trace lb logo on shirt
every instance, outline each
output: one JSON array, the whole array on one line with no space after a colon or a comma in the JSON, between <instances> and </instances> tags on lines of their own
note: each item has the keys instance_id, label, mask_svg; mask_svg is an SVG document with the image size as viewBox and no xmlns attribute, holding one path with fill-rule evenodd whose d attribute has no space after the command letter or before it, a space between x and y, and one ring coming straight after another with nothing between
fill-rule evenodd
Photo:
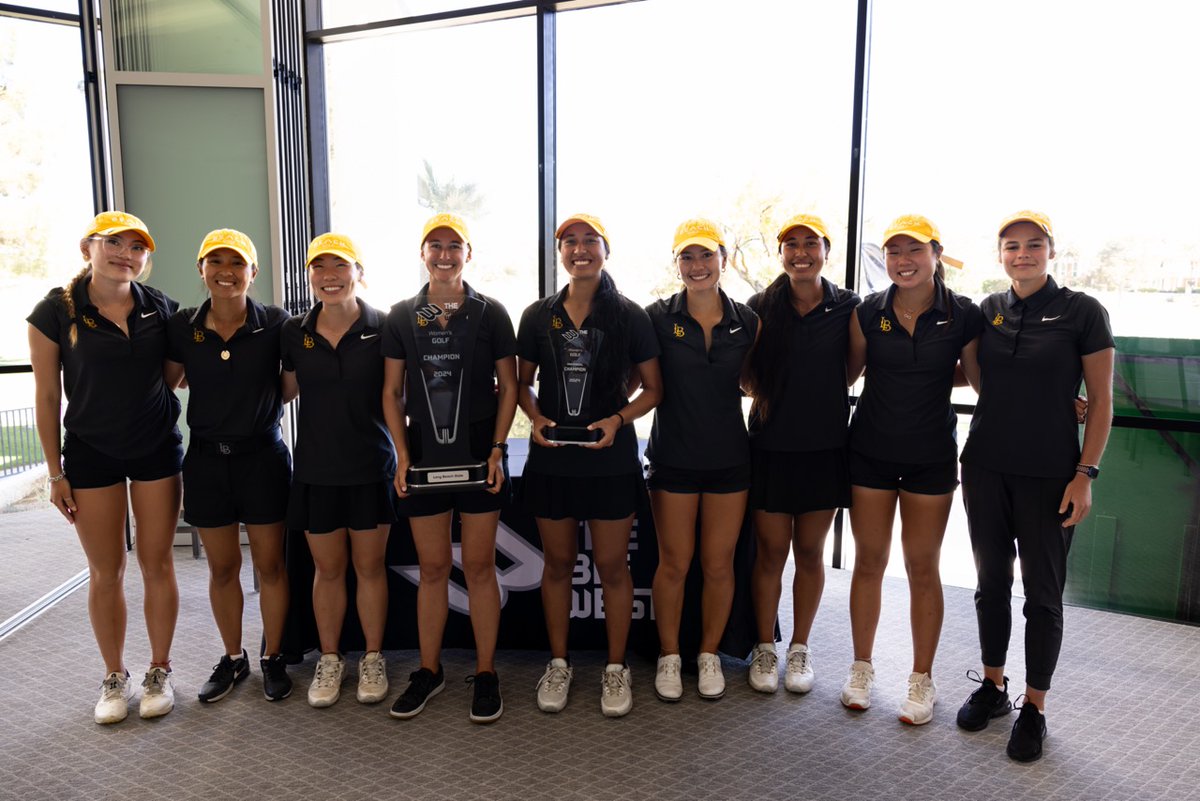
<instances>
[{"instance_id":1,"label":"lb logo on shirt","mask_svg":"<svg viewBox=\"0 0 1200 801\"><path fill-rule=\"evenodd\" d=\"M315 346L315 340L309 334L305 334L302 345L306 349L313 349Z\"/></svg>"},{"instance_id":2,"label":"lb logo on shirt","mask_svg":"<svg viewBox=\"0 0 1200 801\"><path fill-rule=\"evenodd\" d=\"M563 321L558 315L553 315L551 321L551 327L556 330L563 328Z\"/></svg>"},{"instance_id":3,"label":"lb logo on shirt","mask_svg":"<svg viewBox=\"0 0 1200 801\"><path fill-rule=\"evenodd\" d=\"M199 329L193 328L193 341L196 343L201 343L205 341L205 336L204 332Z\"/></svg>"},{"instance_id":4,"label":"lb logo on shirt","mask_svg":"<svg viewBox=\"0 0 1200 801\"><path fill-rule=\"evenodd\" d=\"M879 330L882 332L887 333L892 330L892 321L888 318L884 317L880 319Z\"/></svg>"},{"instance_id":5,"label":"lb logo on shirt","mask_svg":"<svg viewBox=\"0 0 1200 801\"><path fill-rule=\"evenodd\" d=\"M426 327L429 323L443 314L443 310L437 304L427 304L415 310L418 327Z\"/></svg>"},{"instance_id":6,"label":"lb logo on shirt","mask_svg":"<svg viewBox=\"0 0 1200 801\"><path fill-rule=\"evenodd\" d=\"M992 319L992 324L994 327L999 326L1004 322L1004 316L1001 314L996 314L993 320Z\"/></svg>"},{"instance_id":7,"label":"lb logo on shirt","mask_svg":"<svg viewBox=\"0 0 1200 801\"><path fill-rule=\"evenodd\" d=\"M82 319L85 325L89 328L93 329L97 328L97 324L95 320L89 316L83 315Z\"/></svg>"},{"instance_id":8,"label":"lb logo on shirt","mask_svg":"<svg viewBox=\"0 0 1200 801\"><path fill-rule=\"evenodd\" d=\"M685 334L685 330L683 326L677 323L673 327L673 333L676 338L683 338Z\"/></svg>"}]
</instances>

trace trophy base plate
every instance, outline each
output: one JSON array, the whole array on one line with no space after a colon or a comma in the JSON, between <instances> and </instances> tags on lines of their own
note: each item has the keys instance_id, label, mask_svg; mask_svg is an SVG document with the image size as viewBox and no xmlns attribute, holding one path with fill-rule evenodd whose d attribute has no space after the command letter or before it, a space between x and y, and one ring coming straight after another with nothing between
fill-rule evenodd
<instances>
[{"instance_id":1,"label":"trophy base plate","mask_svg":"<svg viewBox=\"0 0 1200 801\"><path fill-rule=\"evenodd\" d=\"M487 480L488 470L487 463L482 463L433 467L409 467L407 474L408 494L426 494L483 489L488 487Z\"/></svg>"},{"instance_id":2,"label":"trophy base plate","mask_svg":"<svg viewBox=\"0 0 1200 801\"><path fill-rule=\"evenodd\" d=\"M583 445L599 442L603 437L603 431L599 429L590 430L585 427L573 426L559 426L555 427L546 427L542 429L543 436L549 441L562 445Z\"/></svg>"}]
</instances>

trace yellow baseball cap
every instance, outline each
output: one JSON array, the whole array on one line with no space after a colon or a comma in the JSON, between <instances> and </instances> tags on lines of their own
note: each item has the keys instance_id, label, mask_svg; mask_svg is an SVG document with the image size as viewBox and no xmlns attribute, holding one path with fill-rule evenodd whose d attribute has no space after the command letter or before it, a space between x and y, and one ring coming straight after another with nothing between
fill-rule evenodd
<instances>
[{"instance_id":1,"label":"yellow baseball cap","mask_svg":"<svg viewBox=\"0 0 1200 801\"><path fill-rule=\"evenodd\" d=\"M797 227L806 227L825 239L831 241L826 224L820 217L809 214L797 214L785 222L777 234L777 242L782 243L788 232Z\"/></svg>"},{"instance_id":2,"label":"yellow baseball cap","mask_svg":"<svg viewBox=\"0 0 1200 801\"><path fill-rule=\"evenodd\" d=\"M344 235L335 233L324 233L313 239L307 249L306 266L319 256L325 254L331 254L339 257L353 264L362 264L356 247L350 238Z\"/></svg>"},{"instance_id":3,"label":"yellow baseball cap","mask_svg":"<svg viewBox=\"0 0 1200 801\"><path fill-rule=\"evenodd\" d=\"M199 249L197 261L201 261L212 251L222 248L227 248L233 250L243 257L249 265L257 265L257 256L254 244L246 234L232 229L218 229L210 232L206 235Z\"/></svg>"},{"instance_id":4,"label":"yellow baseball cap","mask_svg":"<svg viewBox=\"0 0 1200 801\"><path fill-rule=\"evenodd\" d=\"M1007 228L1013 224L1019 222L1030 222L1042 229L1050 238L1054 237L1050 218L1046 215L1040 212L1029 210L1023 210L1014 213L1006 217L999 226L998 236L1002 236Z\"/></svg>"},{"instance_id":5,"label":"yellow baseball cap","mask_svg":"<svg viewBox=\"0 0 1200 801\"><path fill-rule=\"evenodd\" d=\"M84 238L98 235L107 236L127 231L135 231L143 236L151 252L155 251L155 244L144 222L134 215L119 211L105 211L95 216L84 235Z\"/></svg>"},{"instance_id":6,"label":"yellow baseball cap","mask_svg":"<svg viewBox=\"0 0 1200 801\"><path fill-rule=\"evenodd\" d=\"M679 225L675 231L672 252L675 257L684 249L690 245L700 245L711 251L717 251L719 247L725 245L719 226L713 221L702 218L694 218L685 221Z\"/></svg>"},{"instance_id":7,"label":"yellow baseball cap","mask_svg":"<svg viewBox=\"0 0 1200 801\"><path fill-rule=\"evenodd\" d=\"M883 236L882 245L886 247L887 243L896 236L905 235L923 243L934 241L943 244L940 232L936 225L930 220L924 216L912 214L899 216L889 225ZM963 262L943 254L938 258L946 264L959 269L963 268Z\"/></svg>"},{"instance_id":8,"label":"yellow baseball cap","mask_svg":"<svg viewBox=\"0 0 1200 801\"><path fill-rule=\"evenodd\" d=\"M438 228L447 228L458 234L466 245L470 245L470 236L465 221L459 216L449 213L439 213L430 218L424 225L421 237L422 246L431 233Z\"/></svg>"},{"instance_id":9,"label":"yellow baseball cap","mask_svg":"<svg viewBox=\"0 0 1200 801\"><path fill-rule=\"evenodd\" d=\"M560 223L555 232L555 240L561 239L566 228L575 223L582 223L590 227L599 235L603 238L610 251L611 251L611 242L604 226L598 217L584 213L578 213L570 216Z\"/></svg>"}]
</instances>

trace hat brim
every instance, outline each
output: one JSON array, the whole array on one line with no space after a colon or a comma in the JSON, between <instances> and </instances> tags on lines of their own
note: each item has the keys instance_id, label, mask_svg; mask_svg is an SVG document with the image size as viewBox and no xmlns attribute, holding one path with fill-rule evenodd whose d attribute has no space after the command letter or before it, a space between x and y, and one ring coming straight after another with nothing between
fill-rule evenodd
<instances>
[{"instance_id":1,"label":"hat brim","mask_svg":"<svg viewBox=\"0 0 1200 801\"><path fill-rule=\"evenodd\" d=\"M606 234L597 228L591 221L577 217L572 217L563 221L558 227L555 232L555 239L561 239L566 229L572 225L578 223L584 224L595 233L603 238L607 242L607 238Z\"/></svg>"},{"instance_id":2,"label":"hat brim","mask_svg":"<svg viewBox=\"0 0 1200 801\"><path fill-rule=\"evenodd\" d=\"M826 240L830 240L830 236L826 232L815 226L807 223L795 223L780 231L777 237L777 242L782 243L790 232L798 228L804 228L810 231Z\"/></svg>"},{"instance_id":3,"label":"hat brim","mask_svg":"<svg viewBox=\"0 0 1200 801\"><path fill-rule=\"evenodd\" d=\"M93 235L108 236L128 231L132 231L139 234L145 239L151 253L156 250L155 243L149 232L141 228L126 226L116 226L95 231Z\"/></svg>"},{"instance_id":4,"label":"hat brim","mask_svg":"<svg viewBox=\"0 0 1200 801\"><path fill-rule=\"evenodd\" d=\"M228 249L238 253L249 265L256 265L256 256L250 253L245 249L237 245L219 243L211 245L201 250L196 261L201 261L214 251L221 249Z\"/></svg>"},{"instance_id":5,"label":"hat brim","mask_svg":"<svg viewBox=\"0 0 1200 801\"><path fill-rule=\"evenodd\" d=\"M900 229L887 232L881 245L885 246L893 239L898 236L908 236L922 243L928 243L933 241L933 237L921 232L909 229Z\"/></svg>"},{"instance_id":6,"label":"hat brim","mask_svg":"<svg viewBox=\"0 0 1200 801\"><path fill-rule=\"evenodd\" d=\"M681 252L689 246L694 245L699 245L716 253L723 244L709 237L699 236L692 236L676 244L673 249L673 255L677 256Z\"/></svg>"},{"instance_id":7,"label":"hat brim","mask_svg":"<svg viewBox=\"0 0 1200 801\"><path fill-rule=\"evenodd\" d=\"M334 248L323 248L315 252L309 254L306 263L306 267L311 265L313 261L323 255L333 255L338 257L351 264L360 264L354 255L345 250Z\"/></svg>"},{"instance_id":8,"label":"hat brim","mask_svg":"<svg viewBox=\"0 0 1200 801\"><path fill-rule=\"evenodd\" d=\"M1014 217L1003 222L999 228L997 236L1002 236L1007 229L1013 225L1022 222L1027 222L1035 225L1047 235L1052 238L1054 236L1052 230L1043 222L1030 217Z\"/></svg>"},{"instance_id":9,"label":"hat brim","mask_svg":"<svg viewBox=\"0 0 1200 801\"><path fill-rule=\"evenodd\" d=\"M446 229L452 231L457 234L464 244L470 246L470 240L468 234L458 226L443 222L440 222L424 232L421 239L421 245L423 246L430 236L439 229Z\"/></svg>"}]
</instances>

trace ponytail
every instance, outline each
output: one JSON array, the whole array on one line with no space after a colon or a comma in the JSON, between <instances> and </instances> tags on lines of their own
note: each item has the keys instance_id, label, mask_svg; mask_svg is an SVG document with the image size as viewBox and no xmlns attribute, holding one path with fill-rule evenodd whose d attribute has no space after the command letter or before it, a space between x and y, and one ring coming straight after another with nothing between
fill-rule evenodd
<instances>
[{"instance_id":1,"label":"ponytail","mask_svg":"<svg viewBox=\"0 0 1200 801\"><path fill-rule=\"evenodd\" d=\"M601 347L609 356L600 360L595 380L599 388L611 388L619 391L623 399L628 397L629 364L628 349L628 324L623 303L624 299L608 271L601 269L597 288L592 303L591 316L599 330L604 331L604 340Z\"/></svg>"},{"instance_id":2,"label":"ponytail","mask_svg":"<svg viewBox=\"0 0 1200 801\"><path fill-rule=\"evenodd\" d=\"M751 413L765 422L781 397L789 370L787 351L790 340L787 332L794 319L791 309L791 296L790 277L785 273L781 273L762 294L758 310L761 322L761 329L758 339L749 356L745 378L746 388L753 399Z\"/></svg>"},{"instance_id":3,"label":"ponytail","mask_svg":"<svg viewBox=\"0 0 1200 801\"><path fill-rule=\"evenodd\" d=\"M92 266L88 262L76 275L72 277L62 289L60 298L66 308L71 323L69 329L69 341L72 348L77 345L78 335L76 320L77 312L74 301L73 292L76 285L87 276Z\"/></svg>"}]
</instances>

